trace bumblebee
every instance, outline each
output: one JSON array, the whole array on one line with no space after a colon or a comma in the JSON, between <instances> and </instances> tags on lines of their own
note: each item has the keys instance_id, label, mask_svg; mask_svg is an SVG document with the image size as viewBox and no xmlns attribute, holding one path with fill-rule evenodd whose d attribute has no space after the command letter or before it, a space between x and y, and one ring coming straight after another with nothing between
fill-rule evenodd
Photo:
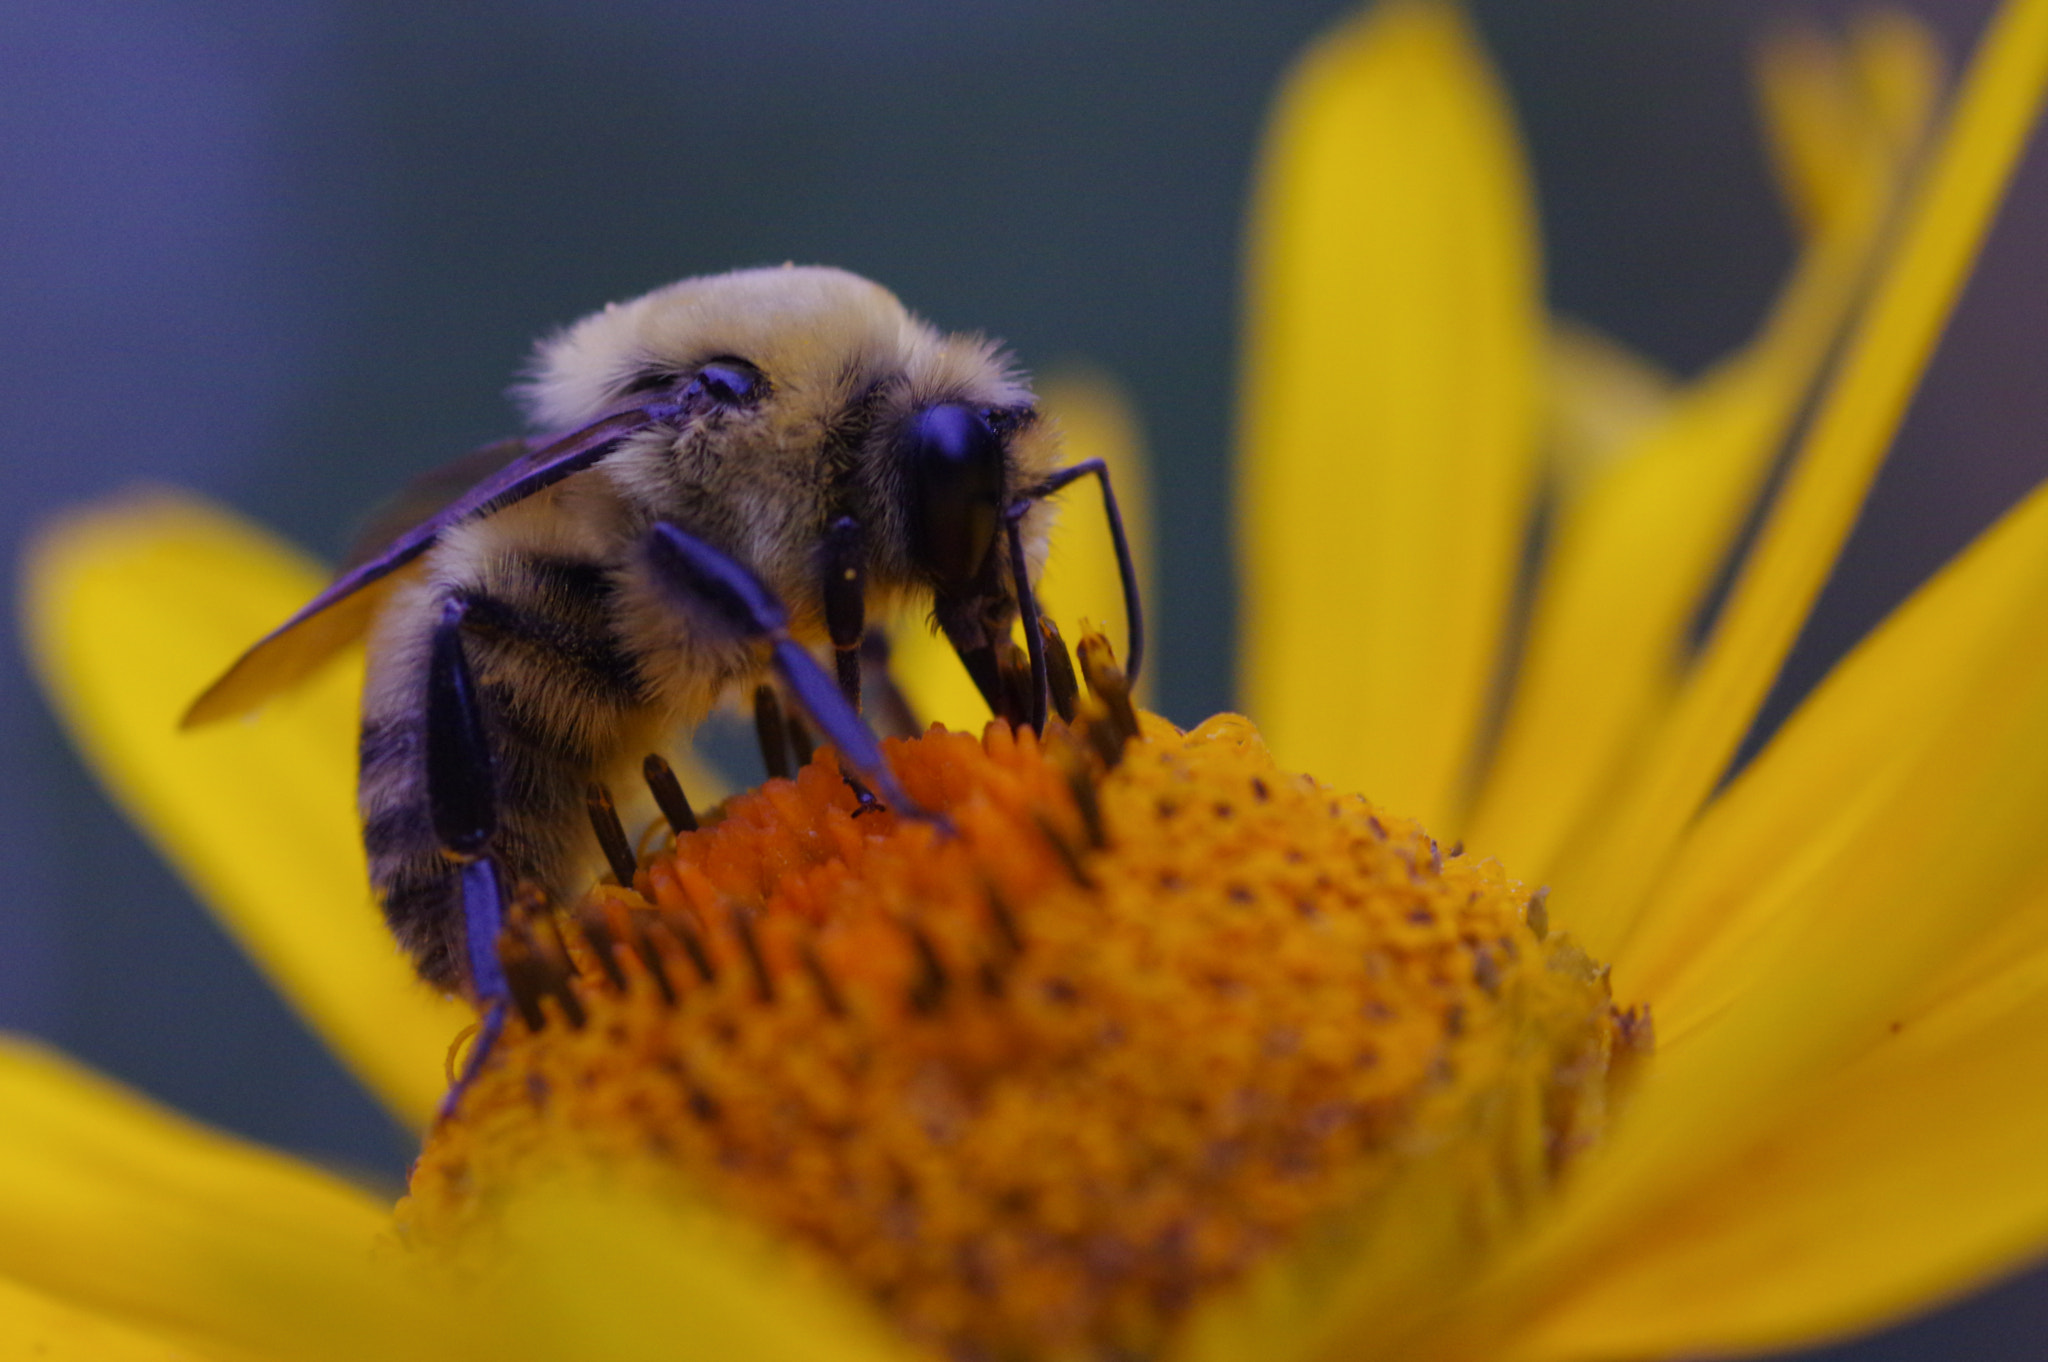
<instances>
[{"instance_id":1,"label":"bumblebee","mask_svg":"<svg viewBox=\"0 0 2048 1362\"><path fill-rule=\"evenodd\" d=\"M593 314L540 344L520 398L536 434L482 450L420 486L435 509L385 535L304 608L251 648L190 707L187 726L248 710L359 638L369 643L360 735L359 810L372 882L390 927L427 981L491 1004L507 993L494 948L506 891L528 885L558 904L582 886L596 857L586 794L626 775L673 732L698 724L722 695L770 679L831 743L864 791L903 814L924 816L896 785L861 714L862 644L871 612L924 603L995 711L1021 722L1044 722L1047 673L1032 585L1044 555L1053 493L1080 476L1098 475L1124 575L1134 675L1141 648L1133 572L1106 472L1097 460L1061 469L1056 438L1024 379L992 341L935 330L880 286L839 269L779 267L687 279ZM1003 665L1018 621L1029 653L1031 699L1019 707Z\"/></svg>"}]
</instances>

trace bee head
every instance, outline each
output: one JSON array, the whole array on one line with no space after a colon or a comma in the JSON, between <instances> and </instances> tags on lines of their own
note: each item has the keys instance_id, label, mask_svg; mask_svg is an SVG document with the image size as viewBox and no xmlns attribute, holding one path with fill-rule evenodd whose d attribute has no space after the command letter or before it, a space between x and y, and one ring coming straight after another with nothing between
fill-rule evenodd
<instances>
[{"instance_id":1,"label":"bee head","mask_svg":"<svg viewBox=\"0 0 2048 1362\"><path fill-rule=\"evenodd\" d=\"M940 627L981 637L1006 626L1015 607L1002 526L1005 510L1052 468L1058 453L1029 388L997 345L980 336L943 333L914 316L888 291L858 276L825 267L780 267L689 279L590 316L542 344L522 397L537 426L568 428L649 396L670 396L679 415L603 465L607 478L647 516L672 519L749 565L785 600L800 631L820 621L820 549L827 526L851 517L860 527L869 594L934 600ZM1050 509L1032 507L1019 522L1033 572L1041 558Z\"/></svg>"}]
</instances>

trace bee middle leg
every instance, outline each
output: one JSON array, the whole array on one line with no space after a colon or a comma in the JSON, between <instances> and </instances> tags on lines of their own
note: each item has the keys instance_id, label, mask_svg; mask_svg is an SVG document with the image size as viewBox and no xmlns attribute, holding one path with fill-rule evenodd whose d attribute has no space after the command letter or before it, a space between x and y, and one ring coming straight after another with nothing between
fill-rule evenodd
<instances>
[{"instance_id":1,"label":"bee middle leg","mask_svg":"<svg viewBox=\"0 0 2048 1362\"><path fill-rule=\"evenodd\" d=\"M789 633L787 610L752 572L728 556L672 524L658 521L646 540L647 560L674 608L744 641L767 643L770 662L786 694L838 750L847 767L898 813L943 824L944 820L920 808L905 793L886 764L876 738L838 684Z\"/></svg>"}]
</instances>

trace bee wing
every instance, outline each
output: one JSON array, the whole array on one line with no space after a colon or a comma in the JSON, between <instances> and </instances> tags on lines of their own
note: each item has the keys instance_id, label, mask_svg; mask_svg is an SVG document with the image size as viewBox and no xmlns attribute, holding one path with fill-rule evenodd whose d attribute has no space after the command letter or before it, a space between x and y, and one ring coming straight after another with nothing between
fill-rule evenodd
<instances>
[{"instance_id":1,"label":"bee wing","mask_svg":"<svg viewBox=\"0 0 2048 1362\"><path fill-rule=\"evenodd\" d=\"M374 508L365 519L343 557L338 572L345 573L379 557L404 534L438 516L471 489L496 476L526 454L531 447L525 438L514 438L485 446L410 479L402 489Z\"/></svg>"},{"instance_id":2,"label":"bee wing","mask_svg":"<svg viewBox=\"0 0 2048 1362\"><path fill-rule=\"evenodd\" d=\"M245 712L310 675L341 649L363 636L390 586L386 579L421 556L451 526L521 500L603 460L631 433L678 414L673 401L660 401L617 411L533 451L507 455L510 442L487 447L450 466L450 471L498 461L498 469L472 484L426 519L396 533L370 554L349 566L314 599L253 646L192 703L180 723L187 729ZM413 485L423 489L438 481L432 473ZM380 515L372 526L390 523Z\"/></svg>"}]
</instances>

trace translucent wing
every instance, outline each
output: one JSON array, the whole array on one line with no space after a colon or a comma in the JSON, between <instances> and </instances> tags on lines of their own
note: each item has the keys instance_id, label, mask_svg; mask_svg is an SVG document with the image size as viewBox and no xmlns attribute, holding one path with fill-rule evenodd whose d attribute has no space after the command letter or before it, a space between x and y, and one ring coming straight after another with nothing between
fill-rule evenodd
<instances>
[{"instance_id":1,"label":"translucent wing","mask_svg":"<svg viewBox=\"0 0 2048 1362\"><path fill-rule=\"evenodd\" d=\"M438 517L465 494L499 474L528 452L531 447L525 438L514 438L483 447L408 480L404 487L374 508L361 524L337 570L345 573L378 558L405 533Z\"/></svg>"},{"instance_id":2,"label":"translucent wing","mask_svg":"<svg viewBox=\"0 0 2048 1362\"><path fill-rule=\"evenodd\" d=\"M396 533L372 553L349 566L313 600L253 646L191 704L180 725L187 728L245 712L313 673L339 650L363 635L390 585L387 579L422 555L451 526L517 502L599 462L617 449L625 438L646 426L675 418L680 411L673 399L666 398L617 411L531 452L517 453L428 517ZM479 464L510 452L502 443L468 456ZM427 487L436 476L429 475L414 487Z\"/></svg>"}]
</instances>

